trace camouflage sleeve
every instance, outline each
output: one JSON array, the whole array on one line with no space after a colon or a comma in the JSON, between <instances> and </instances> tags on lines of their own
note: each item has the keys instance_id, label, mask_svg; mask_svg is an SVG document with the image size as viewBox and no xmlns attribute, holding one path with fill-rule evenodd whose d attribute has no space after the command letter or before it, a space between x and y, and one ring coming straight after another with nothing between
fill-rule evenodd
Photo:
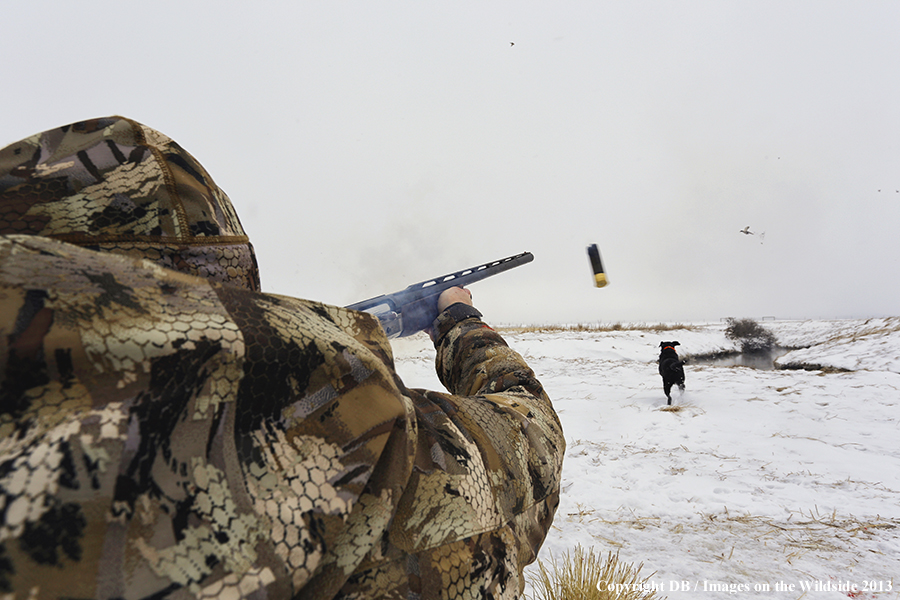
<instances>
[{"instance_id":1,"label":"camouflage sleeve","mask_svg":"<svg viewBox=\"0 0 900 600\"><path fill-rule=\"evenodd\" d=\"M399 388L414 410L415 436L407 438L406 450L414 460L381 541L356 567L341 588L341 597L445 599L519 598L524 588L523 568L533 561L551 525L559 500L560 471L565 444L559 420L544 390L520 355L509 348L503 338L477 318L455 319L448 310L436 320L438 377L453 394L406 388L398 381ZM398 470L404 450L396 448L383 452L375 472L382 476ZM388 364L393 364L386 338L372 333L360 336ZM300 597L317 598L315 587L308 587ZM336 317L344 310L325 306Z\"/></svg>"},{"instance_id":2,"label":"camouflage sleeve","mask_svg":"<svg viewBox=\"0 0 900 600\"><path fill-rule=\"evenodd\" d=\"M541 385L520 355L508 347L502 337L480 320L479 312L463 313L463 318L458 321L449 310L438 316L436 326L437 371L440 380L451 393L466 396L507 391L513 388L518 388L538 398L549 406L549 401Z\"/></svg>"},{"instance_id":3,"label":"camouflage sleeve","mask_svg":"<svg viewBox=\"0 0 900 600\"><path fill-rule=\"evenodd\" d=\"M464 318L458 322L446 310L435 323L438 374L452 395L423 390L406 390L415 405L418 429L415 466L399 504L388 538L404 558L404 570L395 566L393 578L406 576L410 591L424 598L518 598L524 589L523 568L533 561L551 524L558 503L561 463L565 445L559 421L544 390L520 355L510 349L501 337L477 318ZM389 581L392 563L386 563L368 573L361 569L350 581L366 597L375 597L388 590L377 586L378 576Z\"/></svg>"}]
</instances>

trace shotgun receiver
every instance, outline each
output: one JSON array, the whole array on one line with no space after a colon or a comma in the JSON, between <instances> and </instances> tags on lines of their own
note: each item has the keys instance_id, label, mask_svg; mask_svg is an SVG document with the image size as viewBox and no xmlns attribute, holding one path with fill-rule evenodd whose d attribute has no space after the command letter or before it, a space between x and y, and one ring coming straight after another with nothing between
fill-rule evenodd
<instances>
[{"instance_id":1,"label":"shotgun receiver","mask_svg":"<svg viewBox=\"0 0 900 600\"><path fill-rule=\"evenodd\" d=\"M532 261L534 257L529 251L516 255L411 285L401 291L376 297L349 305L345 308L371 313L378 318L388 338L402 337L412 335L429 327L438 315L437 302L441 293L448 288L457 286L462 287Z\"/></svg>"}]
</instances>

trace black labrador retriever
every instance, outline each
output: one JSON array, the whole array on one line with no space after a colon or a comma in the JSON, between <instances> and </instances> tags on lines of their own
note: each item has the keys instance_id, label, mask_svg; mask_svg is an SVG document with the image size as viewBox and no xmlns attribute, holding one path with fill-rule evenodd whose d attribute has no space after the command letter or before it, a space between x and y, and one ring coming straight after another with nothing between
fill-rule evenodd
<instances>
[{"instance_id":1,"label":"black labrador retriever","mask_svg":"<svg viewBox=\"0 0 900 600\"><path fill-rule=\"evenodd\" d=\"M661 350L658 362L659 364L659 372L663 380L663 388L668 401L667 404L671 406L672 400L670 393L672 386L676 384L683 393L684 389L685 374L683 368L684 362L680 360L674 347L680 345L678 341L662 341L660 345Z\"/></svg>"}]
</instances>

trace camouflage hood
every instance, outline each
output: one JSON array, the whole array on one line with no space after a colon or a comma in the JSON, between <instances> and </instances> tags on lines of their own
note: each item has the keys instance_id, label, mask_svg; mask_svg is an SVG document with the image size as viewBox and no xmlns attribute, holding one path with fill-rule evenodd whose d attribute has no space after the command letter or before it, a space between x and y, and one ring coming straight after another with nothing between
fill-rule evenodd
<instances>
[{"instance_id":1,"label":"camouflage hood","mask_svg":"<svg viewBox=\"0 0 900 600\"><path fill-rule=\"evenodd\" d=\"M0 150L0 234L29 234L54 238L96 250L116 252L151 260L167 268L253 290L261 289L254 251L228 197L214 182L202 166L172 139L135 121L120 117L109 117L75 123L26 138Z\"/></svg>"}]
</instances>

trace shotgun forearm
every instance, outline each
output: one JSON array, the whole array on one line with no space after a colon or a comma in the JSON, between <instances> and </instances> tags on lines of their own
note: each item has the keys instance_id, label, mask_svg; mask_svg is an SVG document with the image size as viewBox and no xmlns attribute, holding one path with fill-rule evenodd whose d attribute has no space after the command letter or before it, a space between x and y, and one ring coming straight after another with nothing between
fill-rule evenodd
<instances>
[{"instance_id":1,"label":"shotgun forearm","mask_svg":"<svg viewBox=\"0 0 900 600\"><path fill-rule=\"evenodd\" d=\"M441 293L448 288L456 286L462 287L532 261L534 257L529 251L523 253L414 284L398 292L382 295L349 305L345 308L368 312L377 317L389 338L408 336L428 328L437 316L437 300Z\"/></svg>"}]
</instances>

